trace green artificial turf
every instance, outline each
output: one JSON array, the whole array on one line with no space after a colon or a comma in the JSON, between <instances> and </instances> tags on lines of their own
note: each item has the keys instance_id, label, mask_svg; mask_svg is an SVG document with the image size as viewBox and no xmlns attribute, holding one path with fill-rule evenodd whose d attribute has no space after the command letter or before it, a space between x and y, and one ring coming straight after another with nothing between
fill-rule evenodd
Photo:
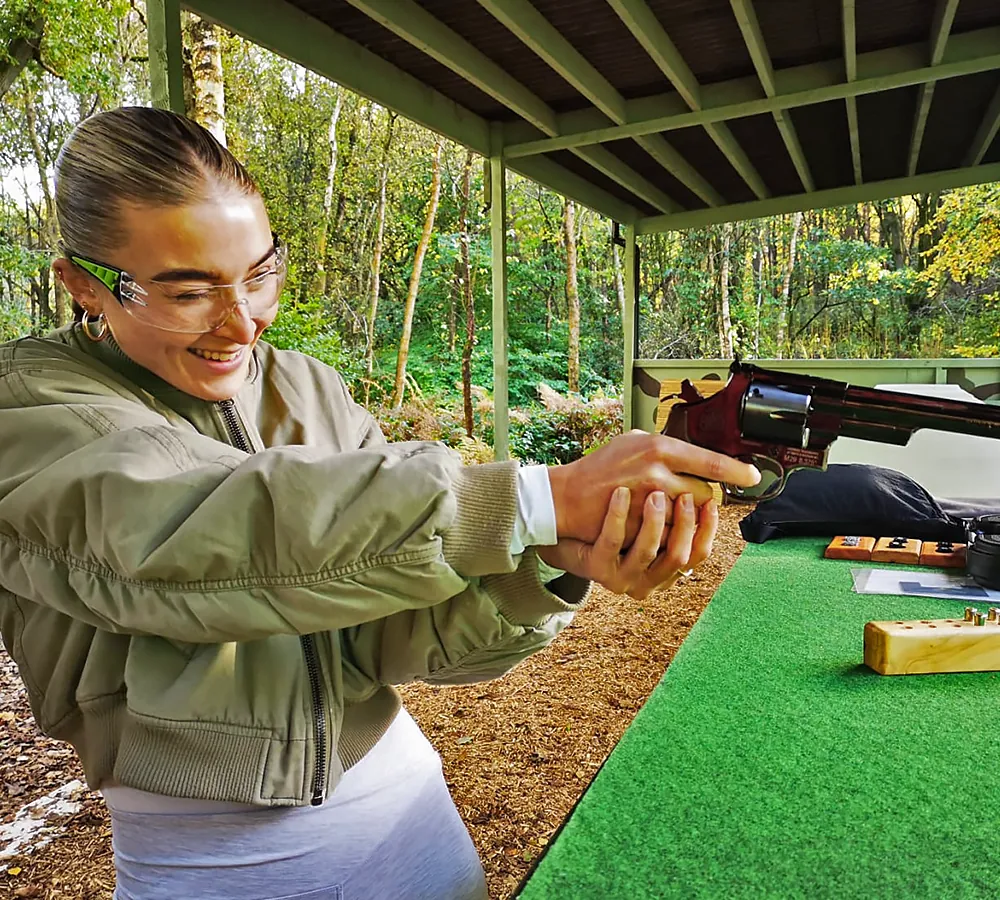
<instances>
[{"instance_id":1,"label":"green artificial turf","mask_svg":"<svg viewBox=\"0 0 1000 900\"><path fill-rule=\"evenodd\" d=\"M824 540L787 539L748 547L690 634L665 675L518 896L525 900L599 898L784 898L855 898L867 900L935 900L1000 897L1000 869L995 861L1000 832L1000 676L992 673L884 677L862 666L863 627L866 620L960 617L963 604L949 600L853 594L850 562L823 560Z\"/></svg>"}]
</instances>

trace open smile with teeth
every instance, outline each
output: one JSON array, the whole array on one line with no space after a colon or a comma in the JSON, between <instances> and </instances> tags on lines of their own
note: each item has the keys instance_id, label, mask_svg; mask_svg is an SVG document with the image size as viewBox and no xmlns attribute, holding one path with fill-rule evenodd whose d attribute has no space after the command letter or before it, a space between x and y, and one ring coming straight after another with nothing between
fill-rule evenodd
<instances>
[{"instance_id":1,"label":"open smile with teeth","mask_svg":"<svg viewBox=\"0 0 1000 900\"><path fill-rule=\"evenodd\" d=\"M189 348L190 352L204 359L222 362L228 362L238 357L243 352L243 348L229 352L225 352L205 350L198 348Z\"/></svg>"}]
</instances>

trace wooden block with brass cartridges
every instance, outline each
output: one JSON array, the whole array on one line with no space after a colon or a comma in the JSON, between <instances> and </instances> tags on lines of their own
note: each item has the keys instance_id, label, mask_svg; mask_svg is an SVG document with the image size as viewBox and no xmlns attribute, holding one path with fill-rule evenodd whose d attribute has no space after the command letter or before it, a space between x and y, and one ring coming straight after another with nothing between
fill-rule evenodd
<instances>
[{"instance_id":1,"label":"wooden block with brass cartridges","mask_svg":"<svg viewBox=\"0 0 1000 900\"><path fill-rule=\"evenodd\" d=\"M879 673L886 675L1000 671L1000 616L994 607L988 613L967 607L963 619L876 621L867 622L864 629L864 664Z\"/></svg>"},{"instance_id":2,"label":"wooden block with brass cartridges","mask_svg":"<svg viewBox=\"0 0 1000 900\"><path fill-rule=\"evenodd\" d=\"M836 536L824 551L824 557L832 559L841 559L866 561L870 560L876 541L874 537L850 536Z\"/></svg>"},{"instance_id":3,"label":"wooden block with brass cartridges","mask_svg":"<svg viewBox=\"0 0 1000 900\"><path fill-rule=\"evenodd\" d=\"M956 543L948 541L922 541L919 559L919 565L949 568L964 568L966 560L966 545L962 543Z\"/></svg>"},{"instance_id":4,"label":"wooden block with brass cartridges","mask_svg":"<svg viewBox=\"0 0 1000 900\"><path fill-rule=\"evenodd\" d=\"M903 564L918 564L920 555L921 543L918 539L910 539L902 537L882 537L877 542L871 554L871 562L887 562Z\"/></svg>"}]
</instances>

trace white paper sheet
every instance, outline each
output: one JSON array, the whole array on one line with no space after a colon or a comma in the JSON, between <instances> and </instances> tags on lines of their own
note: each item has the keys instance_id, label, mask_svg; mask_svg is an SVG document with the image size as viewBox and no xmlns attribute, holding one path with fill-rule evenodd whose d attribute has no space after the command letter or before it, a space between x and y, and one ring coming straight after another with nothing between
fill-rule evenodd
<instances>
[{"instance_id":1,"label":"white paper sheet","mask_svg":"<svg viewBox=\"0 0 1000 900\"><path fill-rule=\"evenodd\" d=\"M854 582L854 591L858 593L930 597L987 603L1000 603L1000 591L983 588L963 573L944 573L935 571L919 572L883 569L851 569Z\"/></svg>"}]
</instances>

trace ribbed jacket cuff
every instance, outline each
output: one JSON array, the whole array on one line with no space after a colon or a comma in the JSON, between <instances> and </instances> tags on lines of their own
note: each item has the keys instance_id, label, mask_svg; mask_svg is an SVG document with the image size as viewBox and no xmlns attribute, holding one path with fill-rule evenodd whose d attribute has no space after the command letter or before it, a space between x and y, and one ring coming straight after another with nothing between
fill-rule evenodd
<instances>
[{"instance_id":1,"label":"ribbed jacket cuff","mask_svg":"<svg viewBox=\"0 0 1000 900\"><path fill-rule=\"evenodd\" d=\"M465 466L460 469L453 484L457 505L456 519L443 535L444 558L454 570L467 578L502 572L511 572L516 564L510 551L517 510L517 462L508 462Z\"/></svg>"},{"instance_id":2,"label":"ribbed jacket cuff","mask_svg":"<svg viewBox=\"0 0 1000 900\"><path fill-rule=\"evenodd\" d=\"M538 626L548 617L557 613L579 610L585 603L589 595L592 583L569 573L565 574L547 586L542 582L538 567L538 559L533 549L529 548L524 554L516 571L482 578L482 587L487 590L502 616L512 624L528 627Z\"/></svg>"}]
</instances>

